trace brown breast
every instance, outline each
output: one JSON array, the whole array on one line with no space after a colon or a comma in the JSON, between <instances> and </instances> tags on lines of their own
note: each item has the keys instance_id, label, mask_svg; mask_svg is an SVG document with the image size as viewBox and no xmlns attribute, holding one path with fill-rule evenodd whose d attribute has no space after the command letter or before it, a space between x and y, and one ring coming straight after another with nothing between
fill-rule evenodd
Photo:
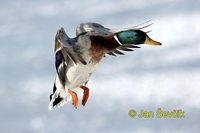
<instances>
[{"instance_id":1,"label":"brown breast","mask_svg":"<svg viewBox=\"0 0 200 133\"><path fill-rule=\"evenodd\" d=\"M104 55L110 51L111 51L118 47L119 46L120 46L116 40L115 41L114 35L110 35L112 36L101 37L103 36L92 36L90 37L91 41L91 48L89 50L91 57L92 55L92 60L90 61L97 63L99 62Z\"/></svg>"}]
</instances>

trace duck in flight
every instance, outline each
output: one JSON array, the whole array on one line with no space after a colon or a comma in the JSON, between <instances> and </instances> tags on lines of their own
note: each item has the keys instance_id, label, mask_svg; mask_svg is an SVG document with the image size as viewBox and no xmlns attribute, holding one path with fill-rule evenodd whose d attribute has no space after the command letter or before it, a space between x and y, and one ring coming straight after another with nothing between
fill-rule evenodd
<instances>
[{"instance_id":1,"label":"duck in flight","mask_svg":"<svg viewBox=\"0 0 200 133\"><path fill-rule=\"evenodd\" d=\"M136 27L125 29L110 29L96 23L82 23L77 27L76 32L76 38L71 38L68 36L63 28L59 29L56 34L55 39L55 50L54 48L55 56L55 65L57 74L54 83L53 88L53 92L50 96L49 109L51 110L56 107L60 107L72 100L72 104L76 109L78 105L78 97L76 91L81 88L83 91L82 105L85 105L89 97L89 89L86 85L90 78L92 74L95 70L100 61L107 55L111 55L116 56L117 54L124 55L123 51L134 51L133 48L141 48L137 45L143 44L159 46L161 43L153 40L148 36L146 32L142 31L142 29L150 25L138 28Z\"/></svg>"}]
</instances>

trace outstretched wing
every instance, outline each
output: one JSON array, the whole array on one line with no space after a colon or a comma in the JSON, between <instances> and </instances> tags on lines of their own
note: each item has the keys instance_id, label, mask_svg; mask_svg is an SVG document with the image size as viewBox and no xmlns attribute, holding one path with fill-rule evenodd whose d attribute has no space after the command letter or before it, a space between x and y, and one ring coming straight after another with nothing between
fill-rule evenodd
<instances>
[{"instance_id":1,"label":"outstretched wing","mask_svg":"<svg viewBox=\"0 0 200 133\"><path fill-rule=\"evenodd\" d=\"M110 29L103 26L97 23L83 23L78 26L77 25L76 32L77 37L78 35L83 33L86 32L94 32L96 34L100 34L109 36L110 35L112 36L114 34L121 31L131 29L142 29L147 27L151 25L153 24L150 24L145 26L141 26L144 24L133 26L135 27L128 28L114 29ZM126 46L126 44L124 45L120 45L115 49L107 53L109 55L115 56L118 55L124 55L123 51L135 51L132 49L136 48L140 48L139 46L135 46L133 43L132 45L128 44ZM118 43L120 44L119 41Z\"/></svg>"},{"instance_id":2,"label":"outstretched wing","mask_svg":"<svg viewBox=\"0 0 200 133\"><path fill-rule=\"evenodd\" d=\"M76 39L72 38L74 39L68 37L64 30L64 28L62 28L59 30L58 31L56 35L55 44L55 49L54 51L56 52L60 50L61 50L64 55L64 57L68 56L75 64L80 63L85 64L83 65L87 64L85 60L82 57L80 53L77 53L76 49L75 51L76 43Z\"/></svg>"}]
</instances>

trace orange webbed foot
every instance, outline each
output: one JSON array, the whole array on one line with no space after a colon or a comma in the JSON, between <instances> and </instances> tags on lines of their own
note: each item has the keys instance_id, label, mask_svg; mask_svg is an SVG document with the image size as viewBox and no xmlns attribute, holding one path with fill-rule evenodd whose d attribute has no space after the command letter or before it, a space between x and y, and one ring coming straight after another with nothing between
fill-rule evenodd
<instances>
[{"instance_id":1,"label":"orange webbed foot","mask_svg":"<svg viewBox=\"0 0 200 133\"><path fill-rule=\"evenodd\" d=\"M82 104L84 107L89 97L89 88L85 86L84 87L83 85L79 87L82 89L83 89L83 95Z\"/></svg>"},{"instance_id":2,"label":"orange webbed foot","mask_svg":"<svg viewBox=\"0 0 200 133\"><path fill-rule=\"evenodd\" d=\"M68 92L71 94L72 98L72 104L76 109L78 105L78 98L77 94L73 91L69 89L68 88Z\"/></svg>"}]
</instances>

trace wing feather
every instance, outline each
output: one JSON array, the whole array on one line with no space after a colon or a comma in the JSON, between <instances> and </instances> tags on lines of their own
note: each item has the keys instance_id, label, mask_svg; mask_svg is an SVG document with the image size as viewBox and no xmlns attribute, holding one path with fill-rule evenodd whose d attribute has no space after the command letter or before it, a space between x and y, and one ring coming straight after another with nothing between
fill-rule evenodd
<instances>
[{"instance_id":1,"label":"wing feather","mask_svg":"<svg viewBox=\"0 0 200 133\"><path fill-rule=\"evenodd\" d=\"M133 51L135 50L125 47L118 47L118 49L125 51Z\"/></svg>"},{"instance_id":2,"label":"wing feather","mask_svg":"<svg viewBox=\"0 0 200 133\"><path fill-rule=\"evenodd\" d=\"M113 52L120 55L124 55L125 54L120 51L116 49L113 51Z\"/></svg>"},{"instance_id":3,"label":"wing feather","mask_svg":"<svg viewBox=\"0 0 200 133\"><path fill-rule=\"evenodd\" d=\"M129 44L125 44L121 45L122 47L133 48L139 48L141 47Z\"/></svg>"},{"instance_id":4,"label":"wing feather","mask_svg":"<svg viewBox=\"0 0 200 133\"><path fill-rule=\"evenodd\" d=\"M107 54L109 55L116 56L113 52L108 52Z\"/></svg>"},{"instance_id":5,"label":"wing feather","mask_svg":"<svg viewBox=\"0 0 200 133\"><path fill-rule=\"evenodd\" d=\"M55 57L55 63L57 74L60 80L62 85L64 86L64 84L66 76L65 72L66 70L66 66L64 57L61 51L57 51L59 52L56 52Z\"/></svg>"},{"instance_id":6,"label":"wing feather","mask_svg":"<svg viewBox=\"0 0 200 133\"><path fill-rule=\"evenodd\" d=\"M138 46L127 44L123 44L125 45L121 45L115 49L107 53L109 55L117 56L115 55L117 54L122 55L126 55L122 52L118 50L120 50L130 52L130 51L134 51L133 47L134 48L141 48Z\"/></svg>"},{"instance_id":7,"label":"wing feather","mask_svg":"<svg viewBox=\"0 0 200 133\"><path fill-rule=\"evenodd\" d=\"M55 52L61 49L64 54L65 55L63 56L68 55L71 60L76 64L79 62L85 65L87 64L85 60L82 58L81 54L75 51L76 44L76 40L77 38L72 39L68 37L64 30L64 28L61 28L61 29L57 31L55 42ZM82 34L84 34L83 32Z\"/></svg>"}]
</instances>

